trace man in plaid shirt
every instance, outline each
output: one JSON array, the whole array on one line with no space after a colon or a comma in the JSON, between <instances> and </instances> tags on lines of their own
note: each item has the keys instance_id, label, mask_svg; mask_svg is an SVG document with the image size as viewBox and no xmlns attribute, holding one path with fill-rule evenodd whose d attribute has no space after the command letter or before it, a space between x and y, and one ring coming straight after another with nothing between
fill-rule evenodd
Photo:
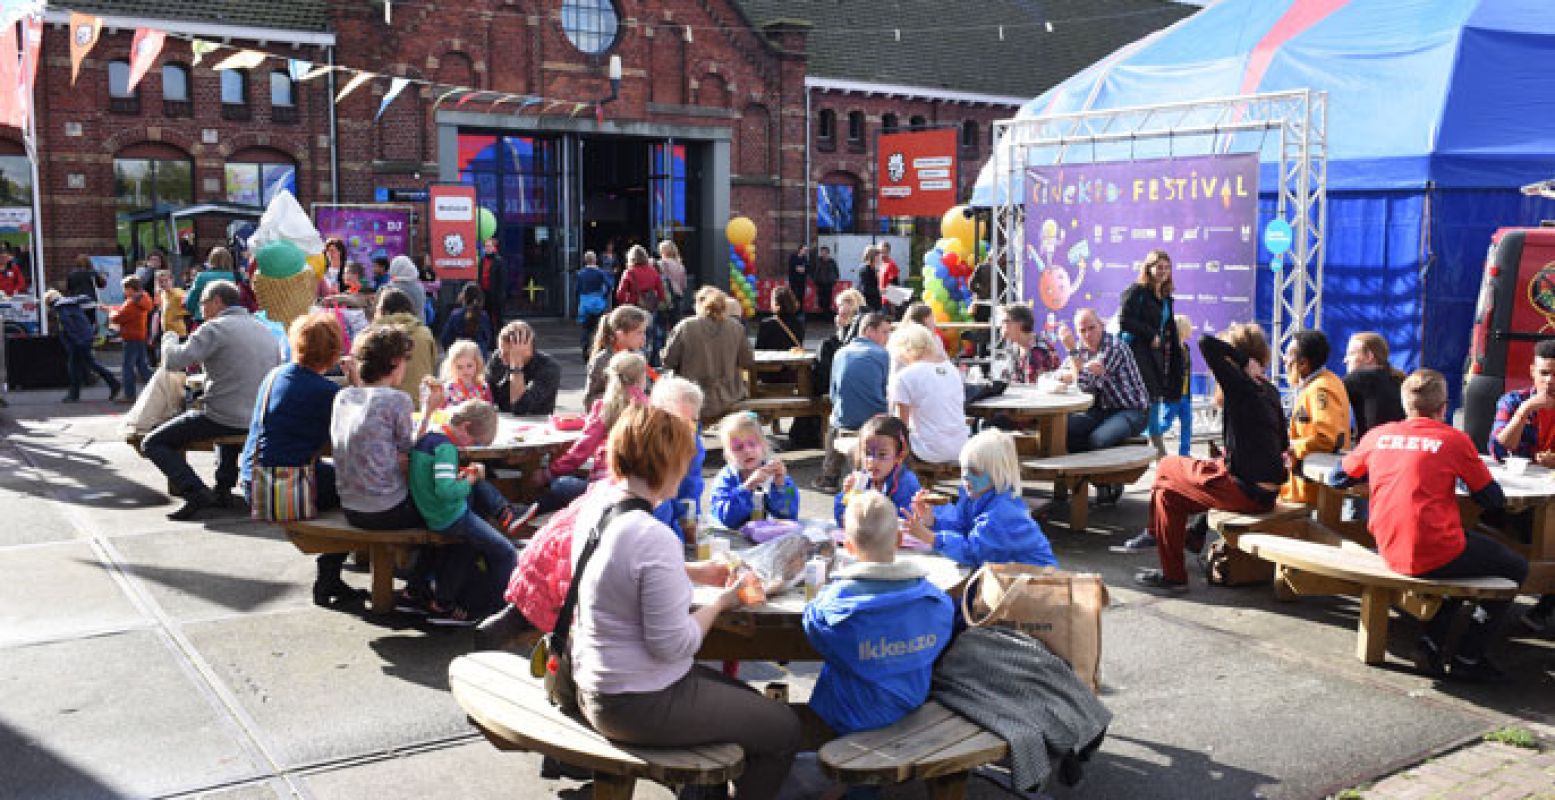
<instances>
[{"instance_id":1,"label":"man in plaid shirt","mask_svg":"<svg viewBox=\"0 0 1555 800\"><path fill-rule=\"evenodd\" d=\"M1092 394L1095 400L1089 410L1068 415L1067 445L1069 452L1083 452L1111 447L1142 431L1146 424L1150 399L1129 346L1104 329L1102 321L1093 309L1083 308L1076 313L1074 320L1079 338L1065 326L1060 330L1060 337L1070 357L1069 369L1060 376L1067 383L1075 383L1081 391Z\"/></svg>"}]
</instances>

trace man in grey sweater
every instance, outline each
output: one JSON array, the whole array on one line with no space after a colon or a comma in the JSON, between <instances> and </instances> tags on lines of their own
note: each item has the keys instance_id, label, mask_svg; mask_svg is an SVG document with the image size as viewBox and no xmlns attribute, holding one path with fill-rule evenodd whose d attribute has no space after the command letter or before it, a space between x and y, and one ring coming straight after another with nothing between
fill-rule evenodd
<instances>
[{"instance_id":1,"label":"man in grey sweater","mask_svg":"<svg viewBox=\"0 0 1555 800\"><path fill-rule=\"evenodd\" d=\"M189 442L247 433L259 389L266 375L282 361L279 346L268 328L242 307L238 287L229 281L215 281L205 286L200 302L205 321L181 346L175 333L164 333L161 348L164 369L181 370L199 362L205 375L204 409L189 411L162 424L143 439L142 451L167 478L175 494L184 498L184 506L167 516L176 521L196 520L206 508L235 506L232 490L238 481L240 446L216 446L218 461L213 492L189 466L184 449Z\"/></svg>"}]
</instances>

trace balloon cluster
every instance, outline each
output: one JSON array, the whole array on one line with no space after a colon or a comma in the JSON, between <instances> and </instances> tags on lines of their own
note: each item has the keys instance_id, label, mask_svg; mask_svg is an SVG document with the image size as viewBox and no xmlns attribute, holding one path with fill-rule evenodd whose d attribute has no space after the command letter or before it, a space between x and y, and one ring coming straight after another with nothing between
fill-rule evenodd
<instances>
[{"instance_id":1,"label":"balloon cluster","mask_svg":"<svg viewBox=\"0 0 1555 800\"><path fill-rule=\"evenodd\" d=\"M731 219L726 227L726 237L729 243L730 261L730 284L732 296L739 302L746 317L754 316L758 298L756 279L756 252L755 242L757 231L755 224L748 218L742 216Z\"/></svg>"},{"instance_id":2,"label":"balloon cluster","mask_svg":"<svg viewBox=\"0 0 1555 800\"><path fill-rule=\"evenodd\" d=\"M975 228L971 219L964 214L964 206L955 206L948 210L942 218L941 232L943 236L930 251L924 254L922 265L923 299L930 305L937 323L971 321L973 293L968 285L975 266L972 258Z\"/></svg>"}]
</instances>

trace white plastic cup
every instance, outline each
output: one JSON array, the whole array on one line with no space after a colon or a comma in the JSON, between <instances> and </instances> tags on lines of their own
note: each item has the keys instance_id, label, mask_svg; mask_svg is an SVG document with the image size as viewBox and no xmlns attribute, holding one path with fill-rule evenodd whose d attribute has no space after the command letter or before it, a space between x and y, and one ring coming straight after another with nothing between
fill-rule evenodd
<instances>
[{"instance_id":1,"label":"white plastic cup","mask_svg":"<svg viewBox=\"0 0 1555 800\"><path fill-rule=\"evenodd\" d=\"M1529 458L1524 457L1510 456L1505 460L1505 469L1509 475L1518 476L1525 474L1531 462Z\"/></svg>"}]
</instances>

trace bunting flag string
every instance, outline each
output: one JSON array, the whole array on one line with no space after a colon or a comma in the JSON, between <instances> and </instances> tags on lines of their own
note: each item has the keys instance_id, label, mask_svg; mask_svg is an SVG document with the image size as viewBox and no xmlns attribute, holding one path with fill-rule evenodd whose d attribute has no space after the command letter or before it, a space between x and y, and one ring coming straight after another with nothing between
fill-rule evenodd
<instances>
[{"instance_id":1,"label":"bunting flag string","mask_svg":"<svg viewBox=\"0 0 1555 800\"><path fill-rule=\"evenodd\" d=\"M196 38L191 41L192 62L192 66L196 66L200 65L205 55L216 51L222 46L218 43Z\"/></svg>"},{"instance_id":2,"label":"bunting flag string","mask_svg":"<svg viewBox=\"0 0 1555 800\"><path fill-rule=\"evenodd\" d=\"M337 66L323 65L315 67L297 80L302 81L309 81L327 74L330 72L343 69Z\"/></svg>"},{"instance_id":3,"label":"bunting flag string","mask_svg":"<svg viewBox=\"0 0 1555 800\"><path fill-rule=\"evenodd\" d=\"M313 65L311 61L298 59L287 59L287 72L289 77L294 81L299 81L303 80L304 76L310 73Z\"/></svg>"},{"instance_id":4,"label":"bunting flag string","mask_svg":"<svg viewBox=\"0 0 1555 800\"><path fill-rule=\"evenodd\" d=\"M390 88L384 96L373 121L377 122L388 108L409 83L409 79L401 77L396 77L391 80Z\"/></svg>"},{"instance_id":5,"label":"bunting flag string","mask_svg":"<svg viewBox=\"0 0 1555 800\"><path fill-rule=\"evenodd\" d=\"M361 85L366 82L377 76L374 72L359 71L343 88L334 99L337 104Z\"/></svg>"},{"instance_id":6,"label":"bunting flag string","mask_svg":"<svg viewBox=\"0 0 1555 800\"><path fill-rule=\"evenodd\" d=\"M212 69L216 71L231 70L250 70L265 62L269 55L261 51L253 50L242 50L231 55L214 65Z\"/></svg>"},{"instance_id":7,"label":"bunting flag string","mask_svg":"<svg viewBox=\"0 0 1555 800\"><path fill-rule=\"evenodd\" d=\"M70 54L72 70L71 77L71 86L75 85L82 61L93 48L100 37L102 25L99 17L72 12L69 23L70 41Z\"/></svg>"},{"instance_id":8,"label":"bunting flag string","mask_svg":"<svg viewBox=\"0 0 1555 800\"><path fill-rule=\"evenodd\" d=\"M164 32L148 28L138 28L132 41L127 91L132 94L138 84L155 63L163 47L166 35Z\"/></svg>"}]
</instances>

